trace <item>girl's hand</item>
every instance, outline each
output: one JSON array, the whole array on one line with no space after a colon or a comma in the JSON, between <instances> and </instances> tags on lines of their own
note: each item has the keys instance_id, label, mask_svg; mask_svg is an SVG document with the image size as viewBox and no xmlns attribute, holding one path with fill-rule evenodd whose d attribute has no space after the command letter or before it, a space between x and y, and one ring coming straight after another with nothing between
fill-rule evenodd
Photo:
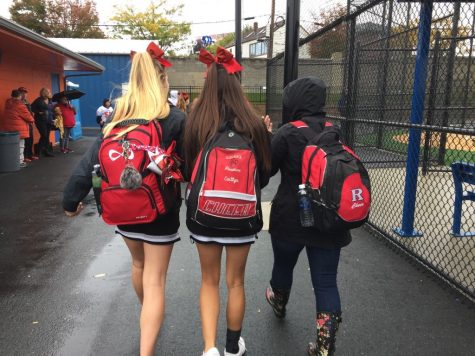
<instances>
[{"instance_id":1,"label":"girl's hand","mask_svg":"<svg viewBox=\"0 0 475 356\"><path fill-rule=\"evenodd\" d=\"M73 212L65 211L65 215L69 217L74 217L80 214L80 213L84 208L84 206L82 202L80 202L75 212Z\"/></svg>"},{"instance_id":2,"label":"girl's hand","mask_svg":"<svg viewBox=\"0 0 475 356\"><path fill-rule=\"evenodd\" d=\"M266 117L262 117L263 120L265 125L266 125L267 130L271 133L272 133L273 124L269 116L269 115L264 116Z\"/></svg>"}]
</instances>

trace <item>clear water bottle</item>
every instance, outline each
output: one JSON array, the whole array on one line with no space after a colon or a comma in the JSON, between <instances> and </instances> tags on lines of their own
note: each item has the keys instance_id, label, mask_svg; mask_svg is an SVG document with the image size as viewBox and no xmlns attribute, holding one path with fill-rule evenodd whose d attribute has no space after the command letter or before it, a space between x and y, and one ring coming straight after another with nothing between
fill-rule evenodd
<instances>
[{"instance_id":1,"label":"clear water bottle","mask_svg":"<svg viewBox=\"0 0 475 356\"><path fill-rule=\"evenodd\" d=\"M302 227L309 227L314 226L314 218L312 208L311 200L309 195L305 184L300 184L299 187L298 196L299 202L300 220Z\"/></svg>"}]
</instances>

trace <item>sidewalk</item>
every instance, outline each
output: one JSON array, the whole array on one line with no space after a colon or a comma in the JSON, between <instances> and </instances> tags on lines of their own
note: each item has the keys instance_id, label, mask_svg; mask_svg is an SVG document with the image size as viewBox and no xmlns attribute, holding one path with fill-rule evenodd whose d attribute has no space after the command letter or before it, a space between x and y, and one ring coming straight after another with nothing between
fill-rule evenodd
<instances>
[{"instance_id":1,"label":"sidewalk","mask_svg":"<svg viewBox=\"0 0 475 356\"><path fill-rule=\"evenodd\" d=\"M69 219L62 215L61 204L62 189L72 169L94 139L85 138L72 144L75 153L38 161L20 172L0 175L0 316L0 355L138 355L138 317L140 309L130 284L130 259L122 241L113 237L112 228L103 224L96 214L92 197L87 197L85 210L77 219ZM337 355L471 355L475 349L475 308L424 270L362 229L355 231L353 243L342 251L339 280L343 309L343 320L337 343ZM272 253L268 233L264 230L251 250L246 275L247 306L243 331L249 355L305 355L306 344L314 337L314 303L306 255L302 254L294 274L294 285L285 321L276 320L263 298L272 267ZM200 274L196 247L189 242L182 209L181 241L175 245L168 276L166 316L157 347L157 355L200 355L202 347L198 305ZM218 337L219 349L223 348L225 336L225 320L222 312ZM262 195L269 202L278 184L278 179L273 179ZM222 307L225 301L225 292L223 288Z\"/></svg>"}]
</instances>

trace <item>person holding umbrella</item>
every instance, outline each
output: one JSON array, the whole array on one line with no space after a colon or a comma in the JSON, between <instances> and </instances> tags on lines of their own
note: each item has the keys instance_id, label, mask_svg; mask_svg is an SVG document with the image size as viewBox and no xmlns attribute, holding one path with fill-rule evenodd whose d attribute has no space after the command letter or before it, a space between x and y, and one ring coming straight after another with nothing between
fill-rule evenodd
<instances>
[{"instance_id":1,"label":"person holding umbrella","mask_svg":"<svg viewBox=\"0 0 475 356\"><path fill-rule=\"evenodd\" d=\"M63 124L63 133L60 142L60 146L62 154L73 152L69 147L69 141L70 133L72 129L76 123L75 119L76 109L70 103L67 96L63 94L62 96L59 96L59 100L54 109L56 114L62 116Z\"/></svg>"}]
</instances>

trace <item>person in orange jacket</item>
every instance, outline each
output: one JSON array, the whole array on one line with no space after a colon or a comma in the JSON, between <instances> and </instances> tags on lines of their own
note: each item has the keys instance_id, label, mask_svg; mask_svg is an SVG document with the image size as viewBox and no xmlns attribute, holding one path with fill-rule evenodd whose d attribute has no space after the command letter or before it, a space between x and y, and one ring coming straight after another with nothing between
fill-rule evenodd
<instances>
[{"instance_id":1,"label":"person in orange jacket","mask_svg":"<svg viewBox=\"0 0 475 356\"><path fill-rule=\"evenodd\" d=\"M4 117L2 123L2 130L8 132L19 132L20 138L20 153L19 151L20 166L25 167L24 155L25 139L30 137L29 124L34 122L34 119L28 109L22 101L21 96L21 92L17 90L13 90L11 94L11 98L7 99L5 106Z\"/></svg>"}]
</instances>

